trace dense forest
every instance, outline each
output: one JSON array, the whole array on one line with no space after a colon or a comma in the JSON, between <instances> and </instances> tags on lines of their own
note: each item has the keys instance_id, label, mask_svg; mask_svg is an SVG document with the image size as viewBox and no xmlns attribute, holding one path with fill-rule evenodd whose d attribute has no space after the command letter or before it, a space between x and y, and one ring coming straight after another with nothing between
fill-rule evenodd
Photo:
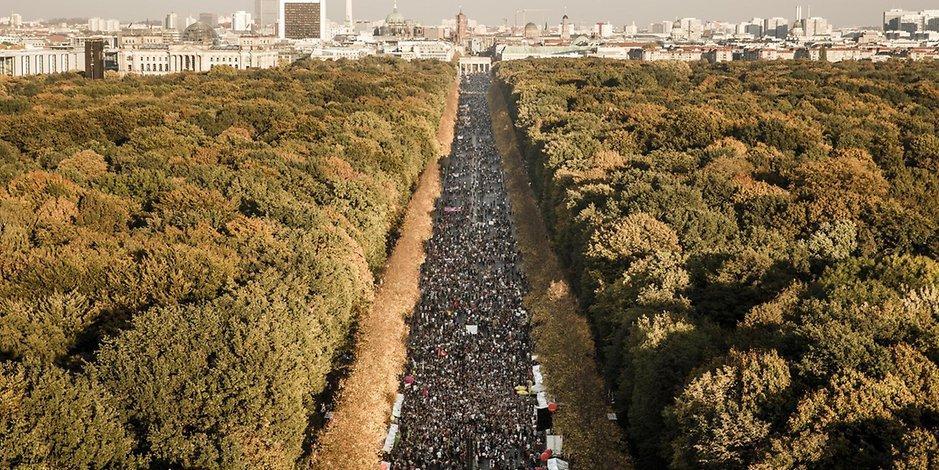
<instances>
[{"instance_id":1,"label":"dense forest","mask_svg":"<svg viewBox=\"0 0 939 470\"><path fill-rule=\"evenodd\" d=\"M338 350L347 341L357 315L371 302L374 280L418 175L437 150L435 136L455 71L450 63L369 59L355 62L303 63L288 68L243 72L223 67L208 73L88 81L74 74L0 81L0 467L83 468L118 467L291 468L302 458L308 423Z\"/></svg>"},{"instance_id":2,"label":"dense forest","mask_svg":"<svg viewBox=\"0 0 939 470\"><path fill-rule=\"evenodd\" d=\"M939 188L939 68L935 63L829 64L794 62L713 65L676 63L638 64L597 60L552 60L504 63L496 70L522 140L534 188L593 328L621 424L627 430L637 465L648 468L936 468L939 464Z\"/></svg>"}]
</instances>

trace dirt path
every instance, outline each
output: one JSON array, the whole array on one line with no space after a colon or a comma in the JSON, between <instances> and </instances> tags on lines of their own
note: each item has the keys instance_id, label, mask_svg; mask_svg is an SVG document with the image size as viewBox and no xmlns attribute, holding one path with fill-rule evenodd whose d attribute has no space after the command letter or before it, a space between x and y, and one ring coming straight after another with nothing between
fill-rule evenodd
<instances>
[{"instance_id":1,"label":"dirt path","mask_svg":"<svg viewBox=\"0 0 939 470\"><path fill-rule=\"evenodd\" d=\"M320 436L312 457L311 467L318 469L377 469L382 441L386 432L398 384L406 359L407 318L419 299L419 270L424 261L424 245L432 233L432 214L435 202L441 191L439 161L435 160L428 163L407 209L399 239L384 268L383 282L377 290L373 306L360 320L354 363L350 375L342 384L337 407L329 424ZM458 104L458 82L454 81L437 137L443 157L450 153Z\"/></svg>"},{"instance_id":2,"label":"dirt path","mask_svg":"<svg viewBox=\"0 0 939 470\"><path fill-rule=\"evenodd\" d=\"M549 392L554 394L561 407L555 417L555 430L564 436L564 451L572 459L573 468L594 469L619 469L631 467L626 452L626 444L620 428L606 417L610 410L605 399L605 387L596 367L595 347L587 320L581 315L551 244L541 214L530 186L528 176L505 102L498 85L494 84L489 97L493 129L497 147L503 158L503 166L525 272L532 285L532 291L526 299L526 303L533 316L535 348L543 367Z\"/></svg>"}]
</instances>

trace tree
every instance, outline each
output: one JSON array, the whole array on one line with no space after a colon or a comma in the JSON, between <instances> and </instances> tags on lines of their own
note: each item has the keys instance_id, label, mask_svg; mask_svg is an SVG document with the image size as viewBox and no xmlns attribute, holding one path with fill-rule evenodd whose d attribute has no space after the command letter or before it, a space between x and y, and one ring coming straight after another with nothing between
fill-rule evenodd
<instances>
[{"instance_id":1,"label":"tree","mask_svg":"<svg viewBox=\"0 0 939 470\"><path fill-rule=\"evenodd\" d=\"M32 361L24 363L0 362L0 442L0 465L10 468L20 467L91 468L136 467L145 465L146 461L135 454L135 440L126 432L114 399L102 388L86 378L71 375L52 366L38 364Z\"/></svg>"},{"instance_id":2,"label":"tree","mask_svg":"<svg viewBox=\"0 0 939 470\"><path fill-rule=\"evenodd\" d=\"M684 388L668 412L677 436L672 443L673 451L671 465L678 468L743 468L763 453L768 445L772 426L791 384L790 372L786 361L773 350L767 352L751 351L746 352L732 351L719 367L697 376Z\"/></svg>"}]
</instances>

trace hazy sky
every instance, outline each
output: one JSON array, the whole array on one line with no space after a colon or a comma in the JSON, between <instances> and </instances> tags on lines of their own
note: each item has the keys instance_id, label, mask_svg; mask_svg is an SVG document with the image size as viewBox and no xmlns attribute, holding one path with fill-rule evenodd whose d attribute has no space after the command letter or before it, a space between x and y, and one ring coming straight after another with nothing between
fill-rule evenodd
<instances>
[{"instance_id":1,"label":"hazy sky","mask_svg":"<svg viewBox=\"0 0 939 470\"><path fill-rule=\"evenodd\" d=\"M810 5L812 15L826 17L838 26L861 25L880 25L882 10L897 7L914 10L939 9L939 0L817 0L813 3L796 0L761 1L757 0L488 0L399 0L399 9L407 18L413 18L427 24L435 24L442 18L454 15L461 4L468 16L488 25L497 25L506 17L512 24L515 9L546 9L548 12L533 12L528 14L529 21L557 23L565 10L574 21L606 20L621 25L634 21L642 27L651 21L687 16L738 22L753 17L780 16L793 19L796 4ZM116 17L122 20L160 18L168 12L175 11L183 14L207 11L226 13L242 9L251 11L254 0L0 0L0 16L6 16L11 10L21 14L27 19L41 17ZM391 8L393 0L353 0L354 16L358 19L375 19L383 17ZM327 16L334 20L342 20L345 0L327 0Z\"/></svg>"}]
</instances>

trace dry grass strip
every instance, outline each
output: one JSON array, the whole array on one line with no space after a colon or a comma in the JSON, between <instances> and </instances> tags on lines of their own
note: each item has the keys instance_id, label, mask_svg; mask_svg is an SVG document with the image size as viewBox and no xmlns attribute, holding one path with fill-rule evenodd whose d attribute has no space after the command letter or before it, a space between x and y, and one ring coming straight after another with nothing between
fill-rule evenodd
<instances>
[{"instance_id":1,"label":"dry grass strip","mask_svg":"<svg viewBox=\"0 0 939 470\"><path fill-rule=\"evenodd\" d=\"M343 383L333 418L320 435L312 456L311 467L317 469L374 469L378 467L380 449L386 432L395 395L398 389L398 380L406 361L406 340L408 331L405 320L415 307L419 298L419 270L425 258L424 247L432 232L432 214L435 202L441 191L438 159L429 163L408 206L399 238L384 268L384 276L370 311L360 319L354 362L351 373ZM449 155L458 105L458 84L455 80L437 136L442 154Z\"/></svg>"},{"instance_id":2,"label":"dry grass strip","mask_svg":"<svg viewBox=\"0 0 939 470\"><path fill-rule=\"evenodd\" d=\"M503 160L503 166L525 272L532 285L532 292L526 297L525 302L533 317L535 349L543 366L547 388L562 406L555 417L555 429L564 436L565 453L571 458L574 469L622 469L631 467L626 451L627 447L620 428L606 418L610 410L605 398L605 387L597 368L594 343L587 320L582 316L555 254L533 193L504 97L495 84L489 96L495 140Z\"/></svg>"}]
</instances>

